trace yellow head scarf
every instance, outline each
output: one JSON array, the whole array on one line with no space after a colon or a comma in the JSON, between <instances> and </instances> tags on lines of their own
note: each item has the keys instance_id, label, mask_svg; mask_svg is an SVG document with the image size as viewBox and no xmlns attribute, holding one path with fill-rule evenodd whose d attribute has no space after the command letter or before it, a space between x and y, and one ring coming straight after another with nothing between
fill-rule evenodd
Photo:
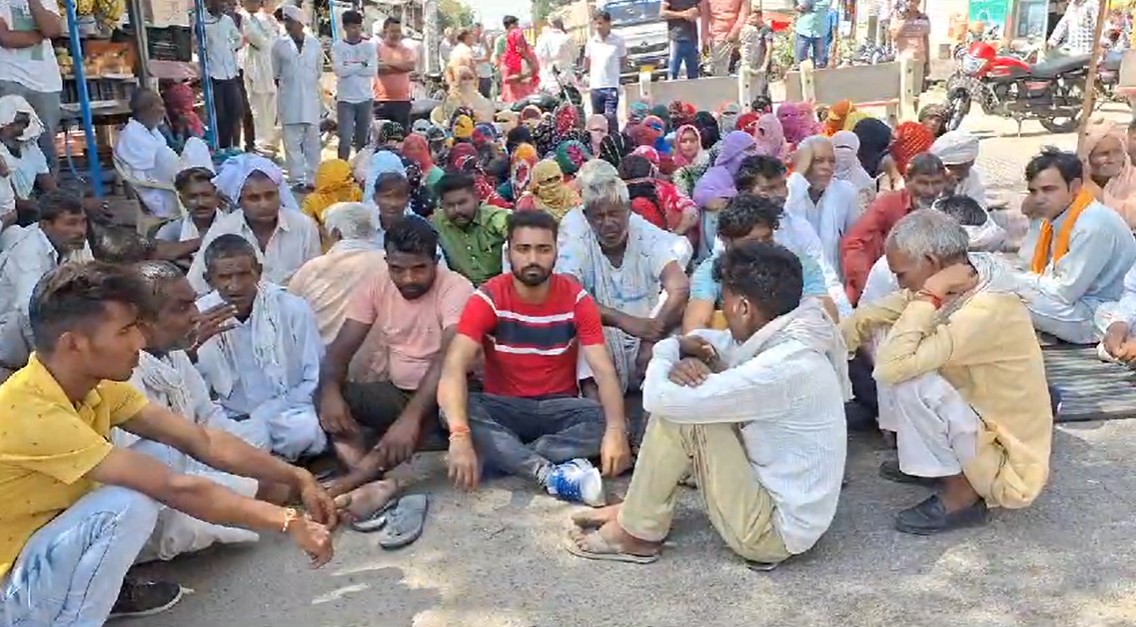
<instances>
[{"instance_id":1,"label":"yellow head scarf","mask_svg":"<svg viewBox=\"0 0 1136 627\"><path fill-rule=\"evenodd\" d=\"M844 119L843 130L853 131L857 123L865 119L867 119L871 116L864 112L859 110L852 110Z\"/></svg>"},{"instance_id":2,"label":"yellow head scarf","mask_svg":"<svg viewBox=\"0 0 1136 627\"><path fill-rule=\"evenodd\" d=\"M562 170L555 160L544 160L537 163L532 172L529 188L534 195L536 208L547 212L559 221L567 212L581 203L580 196L564 182Z\"/></svg>"},{"instance_id":3,"label":"yellow head scarf","mask_svg":"<svg viewBox=\"0 0 1136 627\"><path fill-rule=\"evenodd\" d=\"M357 202L362 200L362 191L354 178L351 166L346 161L339 159L332 159L321 163L317 171L315 179L315 190L304 199L302 207L303 212L322 224L322 217L327 208L338 202Z\"/></svg>"},{"instance_id":4,"label":"yellow head scarf","mask_svg":"<svg viewBox=\"0 0 1136 627\"><path fill-rule=\"evenodd\" d=\"M452 130L452 134L455 139L463 140L472 138L474 130L474 122L468 115L460 115L453 121Z\"/></svg>"}]
</instances>

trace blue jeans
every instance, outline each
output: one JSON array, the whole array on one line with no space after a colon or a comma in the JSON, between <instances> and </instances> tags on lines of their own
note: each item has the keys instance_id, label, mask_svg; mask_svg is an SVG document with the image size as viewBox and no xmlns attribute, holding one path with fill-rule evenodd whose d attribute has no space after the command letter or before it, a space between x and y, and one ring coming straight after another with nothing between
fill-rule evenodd
<instances>
[{"instance_id":1,"label":"blue jeans","mask_svg":"<svg viewBox=\"0 0 1136 627\"><path fill-rule=\"evenodd\" d=\"M826 59L824 39L821 37L812 37L796 34L795 43L795 52L794 57L796 62L800 63L810 57L810 49L812 54L811 57L816 67L824 67Z\"/></svg>"},{"instance_id":2,"label":"blue jeans","mask_svg":"<svg viewBox=\"0 0 1136 627\"><path fill-rule=\"evenodd\" d=\"M685 40L671 42L668 68L670 80L678 79L680 66L685 63L686 79L695 79L699 77L700 69L700 56L697 42Z\"/></svg>"},{"instance_id":3,"label":"blue jeans","mask_svg":"<svg viewBox=\"0 0 1136 627\"><path fill-rule=\"evenodd\" d=\"M0 624L4 627L97 627L103 625L111 611L126 575L153 532L160 506L150 498L129 489L113 486L105 486L90 492L35 533L28 541L0 588Z\"/></svg>"},{"instance_id":4,"label":"blue jeans","mask_svg":"<svg viewBox=\"0 0 1136 627\"><path fill-rule=\"evenodd\" d=\"M603 115L607 118L609 126L609 133L614 133L618 132L618 115L619 93L618 88L597 88L591 90L590 94L593 113Z\"/></svg>"},{"instance_id":5,"label":"blue jeans","mask_svg":"<svg viewBox=\"0 0 1136 627\"><path fill-rule=\"evenodd\" d=\"M468 405L468 419L473 443L478 454L487 466L513 476L530 477L541 482L552 465L578 458L598 457L605 428L604 416L600 404L590 399L564 396L531 398L509 397L471 392Z\"/></svg>"}]
</instances>

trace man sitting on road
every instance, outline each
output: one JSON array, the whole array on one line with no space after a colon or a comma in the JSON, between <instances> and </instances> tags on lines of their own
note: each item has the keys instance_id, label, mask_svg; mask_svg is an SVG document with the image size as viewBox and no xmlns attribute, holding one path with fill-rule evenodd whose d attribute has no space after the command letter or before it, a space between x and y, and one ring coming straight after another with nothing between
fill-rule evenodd
<instances>
[{"instance_id":1,"label":"man sitting on road","mask_svg":"<svg viewBox=\"0 0 1136 627\"><path fill-rule=\"evenodd\" d=\"M290 292L305 299L314 310L324 345L330 345L344 324L351 302L361 286L385 268L384 253L381 245L375 242L377 218L367 206L359 202L346 202L333 204L324 214L324 224L330 241L335 242L326 253L307 262L299 269L287 285Z\"/></svg>"},{"instance_id":2,"label":"man sitting on road","mask_svg":"<svg viewBox=\"0 0 1136 627\"><path fill-rule=\"evenodd\" d=\"M511 273L487 281L468 302L447 352L438 389L438 404L450 433L449 461L451 477L460 488L475 489L480 475L479 455L486 465L509 474L531 479L553 496L594 506L604 503L602 479L588 459L599 455L604 475L615 476L627 468L629 457L623 399L616 372L605 348L599 310L594 301L572 277L552 272L557 258L557 222L545 212L521 212L510 216L508 250ZM579 397L577 366L581 354L593 373L598 386L600 402ZM480 351L485 356L484 393L470 393L466 377Z\"/></svg>"},{"instance_id":3,"label":"man sitting on road","mask_svg":"<svg viewBox=\"0 0 1136 627\"><path fill-rule=\"evenodd\" d=\"M32 337L28 309L33 291L38 281L50 271L67 261L89 261L93 259L87 240L88 225L87 214L78 198L61 191L51 191L39 198L39 224L23 228L10 248L0 255L0 382L26 364L31 349Z\"/></svg>"},{"instance_id":4,"label":"man sitting on road","mask_svg":"<svg viewBox=\"0 0 1136 627\"><path fill-rule=\"evenodd\" d=\"M294 273L307 261L320 255L321 249L318 228L313 220L299 211L282 205L281 188L283 174L277 166L263 157L244 155L229 160L238 160L235 165L222 168L222 172L215 180L234 178L239 181L235 185L239 209L217 219L202 239L201 250L205 250L213 240L226 234L238 235L250 243L266 279L278 285L286 285ZM209 292L203 255L198 253L187 275L198 294ZM216 182L220 190L228 187L230 181Z\"/></svg>"},{"instance_id":5,"label":"man sitting on road","mask_svg":"<svg viewBox=\"0 0 1136 627\"><path fill-rule=\"evenodd\" d=\"M946 168L938 157L927 152L913 157L908 164L904 189L880 194L868 207L864 214L843 238L840 248L843 272L848 298L854 306L858 302L872 265L884 254L884 243L888 233L898 220L915 210L930 208L946 191L950 181Z\"/></svg>"},{"instance_id":6,"label":"man sitting on road","mask_svg":"<svg viewBox=\"0 0 1136 627\"><path fill-rule=\"evenodd\" d=\"M1096 342L1103 336L1112 304L1122 298L1124 277L1136 260L1136 241L1124 220L1116 211L1096 201L1085 184L1083 165L1075 154L1047 150L1030 161L1026 168L1029 196L1023 203L1023 211L1030 219L1030 226L1019 250L1020 263L1029 270L1020 276L1023 286L1021 296L1026 300L1035 328L1070 343L1085 344Z\"/></svg>"},{"instance_id":7,"label":"man sitting on road","mask_svg":"<svg viewBox=\"0 0 1136 627\"><path fill-rule=\"evenodd\" d=\"M947 132L934 141L929 152L940 158L948 171L953 194L971 197L985 209L988 205L986 190L981 171L975 165L979 152L979 139L971 133L956 130Z\"/></svg>"},{"instance_id":8,"label":"man sitting on road","mask_svg":"<svg viewBox=\"0 0 1136 627\"><path fill-rule=\"evenodd\" d=\"M476 286L500 274L502 270L502 252L506 237L506 225L510 211L479 202L473 178L462 173L451 173L442 176L435 186L440 202L440 211L435 211L431 220L438 234L448 266L467 278Z\"/></svg>"},{"instance_id":9,"label":"man sitting on road","mask_svg":"<svg viewBox=\"0 0 1136 627\"><path fill-rule=\"evenodd\" d=\"M287 534L320 566L332 557L331 529L337 522L332 501L307 471L289 465L223 431L198 424L152 402L128 383L146 341L139 327L146 291L133 270L96 262L66 264L43 278L32 299L30 317L36 350L28 364L0 387L0 404L10 409L0 436L0 554L0 623L36 625L102 625L110 616L149 615L173 606L183 593L178 585L134 583L124 579L156 525L160 503L205 522ZM113 446L109 440L112 426L172 447L208 466L270 485L280 485L301 496L307 514L238 495L210 479L178 473L154 458L131 449Z\"/></svg>"},{"instance_id":10,"label":"man sitting on road","mask_svg":"<svg viewBox=\"0 0 1136 627\"><path fill-rule=\"evenodd\" d=\"M566 214L560 224L567 234L557 260L557 272L575 277L599 306L607 350L614 360L622 391L636 388L650 356L651 346L680 325L689 294L689 279L684 271L693 252L688 239L663 231L631 211L628 188L614 169L603 168L581 180L583 206ZM582 364L580 378L586 380L593 377Z\"/></svg>"},{"instance_id":11,"label":"man sitting on road","mask_svg":"<svg viewBox=\"0 0 1136 627\"><path fill-rule=\"evenodd\" d=\"M644 385L644 409L652 413L624 503L576 517L568 549L584 558L647 563L656 559L671 529L679 484L689 472L696 478L710 521L730 549L758 568L767 569L812 547L833 521L841 488L847 447L843 402L848 397L846 355L839 333L816 299L801 300L803 277L798 256L775 244L753 242L734 247L715 262L715 277L722 285L727 331L707 331L661 341L656 346Z\"/></svg>"},{"instance_id":12,"label":"man sitting on road","mask_svg":"<svg viewBox=\"0 0 1136 627\"><path fill-rule=\"evenodd\" d=\"M748 193L740 194L730 200L719 216L718 235L723 241L725 251L750 242L773 242L783 216L782 207L774 200ZM700 263L691 276L691 296L683 317L683 333L689 333L698 329L725 329L725 321L720 311L722 300L722 285L712 277L714 265L721 253L717 253ZM839 317L827 293L822 272L816 261L806 255L798 255L803 271L803 287L802 298L816 297L821 300L835 321Z\"/></svg>"},{"instance_id":13,"label":"man sitting on road","mask_svg":"<svg viewBox=\"0 0 1136 627\"><path fill-rule=\"evenodd\" d=\"M860 308L841 326L849 351L876 342L874 376L880 388L880 425L896 429L898 463L884 462L880 475L897 482L935 484L939 493L898 514L895 528L906 533L928 535L986 523L989 507L1025 508L1038 496L1048 477L1053 418L1042 355L1026 308L1017 292L1020 283L1010 267L991 254L968 253L969 237L954 218L935 210L921 210L904 217L890 232L885 246L888 263L903 290Z\"/></svg>"},{"instance_id":14,"label":"man sitting on road","mask_svg":"<svg viewBox=\"0 0 1136 627\"><path fill-rule=\"evenodd\" d=\"M445 447L437 413L437 390L444 357L473 288L467 279L439 265L436 252L438 236L424 220L403 220L386 233L386 269L379 268L361 283L347 309L345 322L330 347L322 365L319 397L320 421L331 436L336 455L348 472L331 484L330 490L335 497L381 478L384 471L405 463L421 445ZM378 333L375 344L382 353L368 356L380 380L368 383L347 382L347 367L367 338ZM383 504L375 498L393 495L392 485L380 481L381 486L370 487L352 496L353 509L366 514L367 503L376 508Z\"/></svg>"},{"instance_id":15,"label":"man sitting on road","mask_svg":"<svg viewBox=\"0 0 1136 627\"><path fill-rule=\"evenodd\" d=\"M207 279L215 291L198 301L199 309L206 310L223 303L231 304L236 312L224 331L204 343L197 351L197 367L230 418L239 422L252 421L251 428L268 430L271 451L289 460L320 453L327 447L326 435L320 427L313 400L324 349L313 312L304 299L288 293L281 287L262 280L262 269L253 246L239 235L227 234L217 238L202 252Z\"/></svg>"},{"instance_id":16,"label":"man sitting on road","mask_svg":"<svg viewBox=\"0 0 1136 627\"><path fill-rule=\"evenodd\" d=\"M180 202L185 209L186 215L166 223L155 234L157 258L188 264L200 248L202 237L223 214L220 210L222 201L216 187L212 181L214 173L206 168L197 167L183 170L177 174L174 183Z\"/></svg>"}]
</instances>

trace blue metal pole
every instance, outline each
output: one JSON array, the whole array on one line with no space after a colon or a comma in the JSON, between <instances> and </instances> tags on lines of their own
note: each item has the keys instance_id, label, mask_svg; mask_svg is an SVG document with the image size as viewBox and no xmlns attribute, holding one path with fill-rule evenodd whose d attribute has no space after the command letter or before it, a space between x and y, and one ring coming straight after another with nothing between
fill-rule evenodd
<instances>
[{"instance_id":1,"label":"blue metal pole","mask_svg":"<svg viewBox=\"0 0 1136 627\"><path fill-rule=\"evenodd\" d=\"M194 0L194 28L196 45L201 69L201 82L205 103L205 109L207 118L206 141L212 150L216 151L218 147L217 120L214 97L209 71L208 60L206 52L205 25L204 21L205 7L203 0Z\"/></svg>"},{"instance_id":2,"label":"blue metal pole","mask_svg":"<svg viewBox=\"0 0 1136 627\"><path fill-rule=\"evenodd\" d=\"M93 192L96 198L103 198L103 191L96 139L83 61L82 43L78 26L76 6L74 0L66 0L65 4L67 15L69 31L69 45L72 59L76 61L73 66L73 70L77 86L81 117L85 135L89 173ZM54 133L54 128L48 130Z\"/></svg>"},{"instance_id":3,"label":"blue metal pole","mask_svg":"<svg viewBox=\"0 0 1136 627\"><path fill-rule=\"evenodd\" d=\"M337 13L337 10L339 2L336 0L328 0L329 9L333 43L339 40L339 30L338 25L339 21Z\"/></svg>"}]
</instances>

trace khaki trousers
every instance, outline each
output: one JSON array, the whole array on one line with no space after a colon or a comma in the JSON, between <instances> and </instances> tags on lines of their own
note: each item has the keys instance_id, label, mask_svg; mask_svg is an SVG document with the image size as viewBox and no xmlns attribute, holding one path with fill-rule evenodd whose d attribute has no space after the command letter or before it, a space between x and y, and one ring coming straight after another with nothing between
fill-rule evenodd
<instances>
[{"instance_id":1,"label":"khaki trousers","mask_svg":"<svg viewBox=\"0 0 1136 627\"><path fill-rule=\"evenodd\" d=\"M749 463L737 426L732 424L681 425L652 415L642 443L628 493L618 518L620 526L634 537L651 542L663 542L670 530L680 482L689 471L694 473L711 523L732 551L750 561L773 563L781 562L790 556L773 522L775 506L769 493L758 481Z\"/></svg>"}]
</instances>

